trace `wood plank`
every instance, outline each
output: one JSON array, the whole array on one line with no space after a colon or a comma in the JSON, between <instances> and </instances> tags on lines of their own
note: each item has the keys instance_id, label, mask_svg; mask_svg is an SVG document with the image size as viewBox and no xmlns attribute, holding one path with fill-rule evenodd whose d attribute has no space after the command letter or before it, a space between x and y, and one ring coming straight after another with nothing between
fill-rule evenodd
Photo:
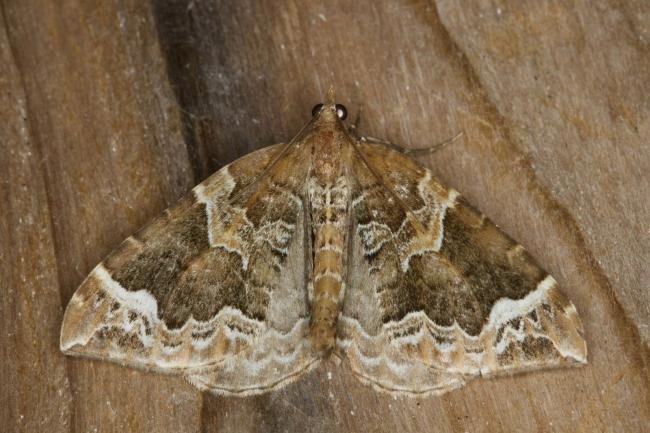
<instances>
[{"instance_id":1,"label":"wood plank","mask_svg":"<svg viewBox=\"0 0 650 433\"><path fill-rule=\"evenodd\" d=\"M15 48L9 36L3 19L0 23L0 62L3 66L0 78L0 169L2 173L0 184L0 358L2 364L0 371L0 424L4 431L34 431L67 432L71 412L71 392L64 359L58 351L59 329L63 312L59 293L58 272L52 234L51 215L45 182L41 171L42 155L39 145L34 138L28 101L15 53Z\"/></svg>"},{"instance_id":2,"label":"wood plank","mask_svg":"<svg viewBox=\"0 0 650 433\"><path fill-rule=\"evenodd\" d=\"M499 2L334 1L318 4L304 0L280 0L272 2L204 0L86 2L66 0L57 5L41 0L2 2L4 40L0 38L0 56L12 67L0 69L0 108L10 121L0 126L1 143L0 170L8 174L0 185L1 242L12 249L1 248L0 279L9 290L0 305L4 329L31 311L35 317L0 338L4 383L10 383L0 402L0 421L18 431L316 431L445 431L641 431L650 421L646 290L637 282L647 280L647 193L649 115L643 92L648 86L647 30L643 26L644 5L602 2L601 6ZM422 161L522 243L557 279L578 308L586 328L591 363L583 369L547 371L477 382L442 397L417 400L388 397L360 384L343 365L328 363L280 392L244 399L203 396L181 379L126 369L107 363L67 359L57 349L62 307L89 270L119 242L217 168L250 151L289 138L301 126L331 83L352 115L363 106L362 132L412 147L425 147L464 131L464 138ZM46 360L50 368L26 369L34 358ZM27 229L20 215L30 216L40 231ZM47 408L47 417L39 417L32 400Z\"/></svg>"},{"instance_id":3,"label":"wood plank","mask_svg":"<svg viewBox=\"0 0 650 433\"><path fill-rule=\"evenodd\" d=\"M138 1L89 3L71 0L57 4L46 1L7 2L4 6L5 18L29 104L28 112L35 140L40 145L44 170L36 173L44 177L49 199L60 292L53 300L67 302L75 289L93 266L125 237L173 202L193 184L193 176L182 137L173 95L166 79L165 66L159 52L154 24L147 4ZM196 431L202 396L181 378L162 378L110 364L63 357L53 339L49 354L60 362L66 361L73 398L70 431ZM47 331L56 336L60 327L60 311L49 318ZM29 326L36 327L40 324L35 319Z\"/></svg>"}]
</instances>

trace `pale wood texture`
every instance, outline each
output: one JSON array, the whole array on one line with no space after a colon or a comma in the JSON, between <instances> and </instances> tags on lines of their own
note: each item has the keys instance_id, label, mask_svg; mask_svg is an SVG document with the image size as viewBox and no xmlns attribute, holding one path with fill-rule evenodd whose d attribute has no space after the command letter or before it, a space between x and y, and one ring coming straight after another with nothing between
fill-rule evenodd
<instances>
[{"instance_id":1,"label":"pale wood texture","mask_svg":"<svg viewBox=\"0 0 650 433\"><path fill-rule=\"evenodd\" d=\"M402 431L470 432L493 431L639 432L649 426L650 208L650 6L645 2L580 2L330 1L320 5L300 0L266 2L201 0L84 2L80 1L0 0L0 174L0 354L1 368L0 423L5 431L155 431L159 432L326 431L377 432ZM331 83L352 114L363 106L361 131L412 147L425 147L465 131L463 139L422 160L447 184L454 187L527 248L556 277L583 317L590 354L588 366L476 382L442 397L419 400L389 398L358 383L347 370L329 363L278 393L246 399L221 398L199 393L182 379L126 369L106 363L66 358L57 351L62 310L90 268L126 237L216 169L251 150L289 138L299 128Z\"/></svg>"}]
</instances>

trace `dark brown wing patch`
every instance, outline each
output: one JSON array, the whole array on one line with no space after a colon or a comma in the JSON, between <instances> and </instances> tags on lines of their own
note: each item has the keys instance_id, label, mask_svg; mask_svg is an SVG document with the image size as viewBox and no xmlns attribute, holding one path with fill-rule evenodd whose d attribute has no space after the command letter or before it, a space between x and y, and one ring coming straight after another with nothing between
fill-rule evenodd
<instances>
[{"instance_id":1,"label":"dark brown wing patch","mask_svg":"<svg viewBox=\"0 0 650 433\"><path fill-rule=\"evenodd\" d=\"M386 304L385 321L398 321L411 311L423 311L435 322L443 326L451 326L455 321L469 335L478 335L487 321L493 305L501 298L518 300L535 290L537 286L547 275L524 249L502 232L487 218L477 213L459 197L453 207L447 209L444 219L442 248L436 253L424 254L411 259L409 270L387 290L394 290Z\"/></svg>"},{"instance_id":2,"label":"dark brown wing patch","mask_svg":"<svg viewBox=\"0 0 650 433\"><path fill-rule=\"evenodd\" d=\"M207 234L207 218L204 204L194 203L193 198L185 198L173 211L164 214L150 226L141 231L133 237L128 239L105 260L105 265L115 281L127 290L132 291L147 290L155 298L159 306L160 317L170 329L178 328L184 324L191 315L204 321L208 315L201 307L206 302L199 302L194 309L185 308L168 310L166 306L170 305L171 300L182 298L177 295L184 291L181 282L185 273L192 264L208 251L209 245ZM125 254L130 255L130 260L126 259ZM226 302L233 301L229 298Z\"/></svg>"},{"instance_id":3,"label":"dark brown wing patch","mask_svg":"<svg viewBox=\"0 0 650 433\"><path fill-rule=\"evenodd\" d=\"M449 293L454 299L449 302L450 306L454 306L454 318L465 331L472 335L478 335L486 321L494 304L501 298L517 300L534 291L538 285L547 275L524 249L497 228L490 220L476 212L459 197L454 207L447 210L444 222L444 235L442 247L439 253L453 267L463 280L463 290L447 292L443 286L442 291ZM476 306L468 310L464 307Z\"/></svg>"}]
</instances>

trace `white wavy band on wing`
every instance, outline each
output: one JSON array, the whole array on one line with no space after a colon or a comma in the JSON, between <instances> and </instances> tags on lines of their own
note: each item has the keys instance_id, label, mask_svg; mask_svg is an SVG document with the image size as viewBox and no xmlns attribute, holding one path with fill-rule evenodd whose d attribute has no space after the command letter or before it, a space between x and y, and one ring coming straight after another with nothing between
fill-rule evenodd
<instances>
[{"instance_id":1,"label":"white wavy band on wing","mask_svg":"<svg viewBox=\"0 0 650 433\"><path fill-rule=\"evenodd\" d=\"M356 319L340 316L338 350L348 357L354 357L354 363L364 369L374 369L401 353L409 362L421 362L436 370L444 371L450 374L473 375L483 374L488 375L504 371L526 370L543 365L548 367L586 362L586 344L582 336L582 327L574 307L555 287L555 280L550 275L539 283L536 289L520 300L502 299L496 302L481 332L474 336L467 333L455 322L449 326L442 326L434 322L422 311L409 313L400 320L384 324L377 335L369 335ZM549 341L551 345L543 359L526 356L524 345L529 344L527 339Z\"/></svg>"},{"instance_id":2,"label":"white wavy band on wing","mask_svg":"<svg viewBox=\"0 0 650 433\"><path fill-rule=\"evenodd\" d=\"M301 319L286 333L268 327L265 323L248 317L239 310L231 307L224 307L208 321L198 321L191 316L179 329L169 329L159 316L157 300L148 291L129 292L113 279L101 263L90 275L86 291L78 291L71 301L66 314L69 320L64 320L61 342L61 349L65 352L96 358L108 359L119 363L162 370L201 370L218 364L255 344L262 337L280 344L291 340L294 345L297 332L305 333L307 319ZM122 344L117 344L115 339L133 339L135 344L126 347Z\"/></svg>"}]
</instances>

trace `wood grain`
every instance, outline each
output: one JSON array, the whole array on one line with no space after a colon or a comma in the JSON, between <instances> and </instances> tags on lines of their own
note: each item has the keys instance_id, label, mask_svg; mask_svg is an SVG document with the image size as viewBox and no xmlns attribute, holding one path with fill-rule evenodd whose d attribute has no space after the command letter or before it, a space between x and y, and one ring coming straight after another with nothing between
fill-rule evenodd
<instances>
[{"instance_id":1,"label":"wood grain","mask_svg":"<svg viewBox=\"0 0 650 433\"><path fill-rule=\"evenodd\" d=\"M334 1L316 5L305 0L281 0L270 2L201 0L84 2L65 0L56 5L42 0L0 1L0 144L0 322L1 372L0 422L11 431L206 431L364 431L487 431L641 431L650 424L649 334L650 188L650 103L646 94L650 84L648 5L642 2L568 2ZM65 358L57 349L62 309L91 267L129 235L217 168L250 151L288 138L299 128L331 83L352 114L362 107L362 131L411 147L425 147L464 131L463 139L421 160L525 246L555 276L578 309L585 325L591 360L586 368L535 373L474 383L442 397L422 400L392 399L358 383L344 367L328 364L280 392L242 400L202 395L180 378L140 372L105 363Z\"/></svg>"}]
</instances>

